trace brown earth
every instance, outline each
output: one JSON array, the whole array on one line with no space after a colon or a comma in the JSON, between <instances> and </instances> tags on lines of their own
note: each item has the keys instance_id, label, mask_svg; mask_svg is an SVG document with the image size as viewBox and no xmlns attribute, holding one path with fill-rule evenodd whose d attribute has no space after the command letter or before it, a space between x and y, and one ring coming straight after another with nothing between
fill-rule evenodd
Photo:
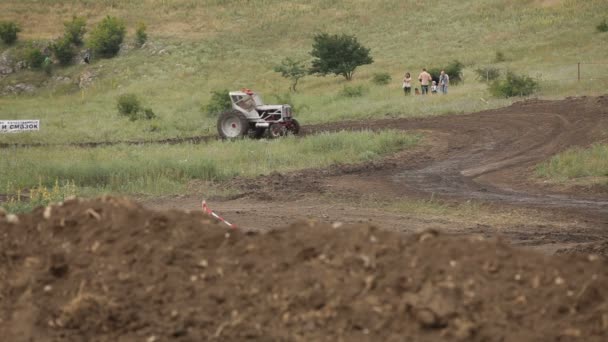
<instances>
[{"instance_id":1,"label":"brown earth","mask_svg":"<svg viewBox=\"0 0 608 342\"><path fill-rule=\"evenodd\" d=\"M324 169L313 169L284 174L277 173L252 179L237 179L214 186L235 189L237 194L229 198L213 198L212 208L243 227L254 229L278 228L297 219L315 217L330 223L334 221L354 223L371 219L383 227L405 232L438 227L451 233L481 233L488 236L499 234L513 243L529 246L552 252L556 250L608 239L608 185L569 187L547 183L534 179L534 166L569 147L583 147L608 139L608 96L571 98L556 101L528 100L504 108L466 115L408 119L392 119L334 123L304 127L304 135L328 131L371 129L376 130L394 129L424 133L426 139L419 148L402 152L379 161L356 165L339 165ZM456 224L446 217L427 218L407 212L397 213L360 204L365 198L382 201L433 199L445 203L479 202L494 212L524 210L532 223L500 224L491 221L474 224ZM180 208L197 209L210 187L199 184L194 195L148 200L144 203L153 208Z\"/></svg>"},{"instance_id":2,"label":"brown earth","mask_svg":"<svg viewBox=\"0 0 608 342\"><path fill-rule=\"evenodd\" d=\"M319 224L309 221L266 233L232 230L212 222L199 211L188 213L176 211L155 212L122 198L105 197L98 200L68 200L62 205L39 209L18 218L0 217L0 335L4 341L283 341L606 341L608 337L608 262L596 256L551 256L514 248L502 241L474 235L454 237L431 230L407 235L364 224L349 226Z\"/></svg>"}]
</instances>

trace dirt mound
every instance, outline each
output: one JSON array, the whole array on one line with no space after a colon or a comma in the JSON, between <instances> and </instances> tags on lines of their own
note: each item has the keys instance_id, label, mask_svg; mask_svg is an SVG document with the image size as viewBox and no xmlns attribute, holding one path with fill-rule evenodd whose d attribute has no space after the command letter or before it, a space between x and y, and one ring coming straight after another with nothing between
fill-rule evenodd
<instances>
[{"instance_id":1,"label":"dirt mound","mask_svg":"<svg viewBox=\"0 0 608 342\"><path fill-rule=\"evenodd\" d=\"M446 236L433 231L407 236L369 226L340 227L305 222L265 234L227 230L199 212L153 212L121 198L103 198L89 201L71 200L60 206L37 210L25 216L0 218L0 335L7 341L237 341L248 340L321 341L436 341L440 340L493 341L571 340L604 341L608 338L608 263L595 257L583 256L552 257L515 249L499 241L490 241L475 237L461 238Z\"/></svg>"},{"instance_id":2,"label":"dirt mound","mask_svg":"<svg viewBox=\"0 0 608 342\"><path fill-rule=\"evenodd\" d=\"M571 248L566 248L557 250L556 253L561 254L594 254L608 259L608 239L607 241L585 244L576 245L575 247Z\"/></svg>"}]
</instances>

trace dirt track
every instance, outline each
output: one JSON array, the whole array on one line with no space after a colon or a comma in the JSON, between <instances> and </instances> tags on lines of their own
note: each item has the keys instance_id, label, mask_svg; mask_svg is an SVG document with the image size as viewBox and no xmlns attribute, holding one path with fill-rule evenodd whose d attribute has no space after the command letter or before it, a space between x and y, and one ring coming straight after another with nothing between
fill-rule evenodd
<instances>
[{"instance_id":1,"label":"dirt track","mask_svg":"<svg viewBox=\"0 0 608 342\"><path fill-rule=\"evenodd\" d=\"M333 167L326 170L308 170L291 174L263 176L255 180L235 180L226 185L241 189L243 198L215 201L215 209L225 213L242 226L260 229L276 227L299 218L315 217L331 221L357 222L362 220L361 212L366 212L380 224L400 230L410 222L401 215L363 208L336 204L336 197L358 198L367 197L389 200L433 197L456 201L476 200L500 208L531 208L540 214L551 218L547 227L532 226L512 227L500 232L516 242L535 245L551 244L551 250L569 245L597 241L608 237L608 187L599 186L592 188L555 186L531 180L534 165L567 148L577 146L587 146L591 143L608 139L608 96L572 98L558 101L527 100L505 108L466 115L416 119L394 119L337 123L305 127L306 135L326 131L370 129L374 130L393 129L424 132L428 142L420 148L395 155L382 161L362 165ZM196 208L199 198L186 198L153 200L148 203L152 207L179 207ZM436 226L437 222L421 222L420 227ZM554 223L565 222L560 228Z\"/></svg>"}]
</instances>

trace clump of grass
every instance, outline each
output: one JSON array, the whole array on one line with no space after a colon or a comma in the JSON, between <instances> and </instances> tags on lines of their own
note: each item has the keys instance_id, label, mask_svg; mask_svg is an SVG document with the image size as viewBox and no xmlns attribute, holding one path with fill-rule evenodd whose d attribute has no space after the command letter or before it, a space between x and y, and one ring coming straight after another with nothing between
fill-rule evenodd
<instances>
[{"instance_id":1,"label":"clump of grass","mask_svg":"<svg viewBox=\"0 0 608 342\"><path fill-rule=\"evenodd\" d=\"M494 62L498 63L506 61L506 59L505 54L501 51L496 51L495 56Z\"/></svg>"},{"instance_id":2,"label":"clump of grass","mask_svg":"<svg viewBox=\"0 0 608 342\"><path fill-rule=\"evenodd\" d=\"M16 186L9 181L6 186L6 194L7 198L5 202L0 205L10 212L17 213L30 211L36 207L45 206L51 203L60 202L69 197L78 195L78 189L75 183L71 180L60 182L57 178L51 186L41 184L43 179L39 178L39 183L35 186L28 189L24 189Z\"/></svg>"},{"instance_id":3,"label":"clump of grass","mask_svg":"<svg viewBox=\"0 0 608 342\"><path fill-rule=\"evenodd\" d=\"M499 78L501 74L500 69L495 67L489 66L487 67L482 67L475 69L475 73L477 74L477 79L486 82L493 81Z\"/></svg>"},{"instance_id":4,"label":"clump of grass","mask_svg":"<svg viewBox=\"0 0 608 342\"><path fill-rule=\"evenodd\" d=\"M227 179L238 175L249 177L276 172L283 172L306 168L321 168L337 163L352 163L376 158L415 145L420 136L394 131L378 132L343 132L299 138L289 137L276 140L245 140L230 142L212 142L206 145L149 145L141 146L123 145L99 148L86 148L72 147L60 149L46 148L31 148L20 151L20 159L7 158L5 150L0 150L0 178L13 180L15 185L24 188L32 187L31 179L40 179L41 186L45 186L53 180L71 180L80 187L91 189L94 193L108 191L135 194L164 194L181 192L190 180L214 181Z\"/></svg>"},{"instance_id":5,"label":"clump of grass","mask_svg":"<svg viewBox=\"0 0 608 342\"><path fill-rule=\"evenodd\" d=\"M378 85L385 85L389 84L392 78L389 73L383 72L379 72L381 73L374 73L372 80L372 82Z\"/></svg>"},{"instance_id":6,"label":"clump of grass","mask_svg":"<svg viewBox=\"0 0 608 342\"><path fill-rule=\"evenodd\" d=\"M536 167L536 175L540 177L556 181L561 181L589 177L598 177L596 181L606 183L606 177L608 177L608 144L596 144L586 149L576 148L567 150L553 157L548 161L541 164Z\"/></svg>"},{"instance_id":7,"label":"clump of grass","mask_svg":"<svg viewBox=\"0 0 608 342\"><path fill-rule=\"evenodd\" d=\"M344 97L350 98L359 97L363 96L366 91L366 88L361 85L357 85L359 86L344 86L344 88L340 91L339 96Z\"/></svg>"}]
</instances>

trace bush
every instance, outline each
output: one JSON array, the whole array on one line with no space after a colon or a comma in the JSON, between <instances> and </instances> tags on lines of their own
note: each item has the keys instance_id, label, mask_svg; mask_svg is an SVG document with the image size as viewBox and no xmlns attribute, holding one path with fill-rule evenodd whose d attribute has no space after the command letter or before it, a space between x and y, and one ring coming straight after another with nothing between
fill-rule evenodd
<instances>
[{"instance_id":1,"label":"bush","mask_svg":"<svg viewBox=\"0 0 608 342\"><path fill-rule=\"evenodd\" d=\"M50 45L50 49L53 53L61 65L69 65L72 61L75 54L74 48L71 43L68 39L64 37L64 38L60 39L52 44Z\"/></svg>"},{"instance_id":2,"label":"bush","mask_svg":"<svg viewBox=\"0 0 608 342\"><path fill-rule=\"evenodd\" d=\"M518 75L512 72L507 72L506 78L503 80L497 80L492 83L490 87L490 91L494 96L499 97L527 96L532 94L539 89L539 85L537 81L530 77L525 75Z\"/></svg>"},{"instance_id":3,"label":"bush","mask_svg":"<svg viewBox=\"0 0 608 342\"><path fill-rule=\"evenodd\" d=\"M29 47L31 48L28 48L25 55L25 59L29 67L33 69L38 69L42 68L45 58L45 57L39 49L33 47Z\"/></svg>"},{"instance_id":4,"label":"bush","mask_svg":"<svg viewBox=\"0 0 608 342\"><path fill-rule=\"evenodd\" d=\"M440 70L444 70L449 77L449 81L451 85L456 85L462 82L463 78L462 69L464 68L464 64L457 60L451 62L445 67L437 67L431 68L427 70L434 80L439 83Z\"/></svg>"},{"instance_id":5,"label":"bush","mask_svg":"<svg viewBox=\"0 0 608 342\"><path fill-rule=\"evenodd\" d=\"M229 89L224 89L222 90L216 90L211 92L212 96L208 104L204 106L202 110L210 116L215 116L225 111L230 109L232 104L229 95Z\"/></svg>"},{"instance_id":6,"label":"bush","mask_svg":"<svg viewBox=\"0 0 608 342\"><path fill-rule=\"evenodd\" d=\"M146 31L147 27L145 23L141 22L137 25L136 31L136 35L135 38L137 46L140 47L144 45L147 40L148 37Z\"/></svg>"},{"instance_id":7,"label":"bush","mask_svg":"<svg viewBox=\"0 0 608 342\"><path fill-rule=\"evenodd\" d=\"M359 85L360 86L345 86L342 90L339 95L343 97L350 97L350 98L363 96L365 89L363 86Z\"/></svg>"},{"instance_id":8,"label":"bush","mask_svg":"<svg viewBox=\"0 0 608 342\"><path fill-rule=\"evenodd\" d=\"M598 32L608 32L608 21L605 19L597 25L596 28Z\"/></svg>"},{"instance_id":9,"label":"bush","mask_svg":"<svg viewBox=\"0 0 608 342\"><path fill-rule=\"evenodd\" d=\"M86 31L86 20L84 17L80 17L74 16L71 21L64 22L65 31L64 36L65 39L76 46L81 46L83 43L83 38Z\"/></svg>"},{"instance_id":10,"label":"bush","mask_svg":"<svg viewBox=\"0 0 608 342\"><path fill-rule=\"evenodd\" d=\"M487 82L495 80L499 78L501 74L500 69L495 67L482 67L484 68L479 68L475 70L475 72L478 76L477 78L482 81L486 81Z\"/></svg>"},{"instance_id":11,"label":"bush","mask_svg":"<svg viewBox=\"0 0 608 342\"><path fill-rule=\"evenodd\" d=\"M0 24L0 38L5 44L9 45L13 44L17 39L17 35L21 30L14 22L6 21L1 21Z\"/></svg>"},{"instance_id":12,"label":"bush","mask_svg":"<svg viewBox=\"0 0 608 342\"><path fill-rule=\"evenodd\" d=\"M125 35L126 29L123 21L115 17L107 16L93 29L90 35L90 46L100 57L114 57L119 51Z\"/></svg>"},{"instance_id":13,"label":"bush","mask_svg":"<svg viewBox=\"0 0 608 342\"><path fill-rule=\"evenodd\" d=\"M117 107L120 115L128 117L131 121L135 121L139 118L139 114L142 109L141 104L139 100L135 94L127 93L128 94L123 94L118 97L117 103Z\"/></svg>"},{"instance_id":14,"label":"bush","mask_svg":"<svg viewBox=\"0 0 608 342\"><path fill-rule=\"evenodd\" d=\"M383 72L381 73L374 73L372 80L372 82L378 85L386 85L390 83L392 78L391 78L390 74Z\"/></svg>"}]
</instances>

